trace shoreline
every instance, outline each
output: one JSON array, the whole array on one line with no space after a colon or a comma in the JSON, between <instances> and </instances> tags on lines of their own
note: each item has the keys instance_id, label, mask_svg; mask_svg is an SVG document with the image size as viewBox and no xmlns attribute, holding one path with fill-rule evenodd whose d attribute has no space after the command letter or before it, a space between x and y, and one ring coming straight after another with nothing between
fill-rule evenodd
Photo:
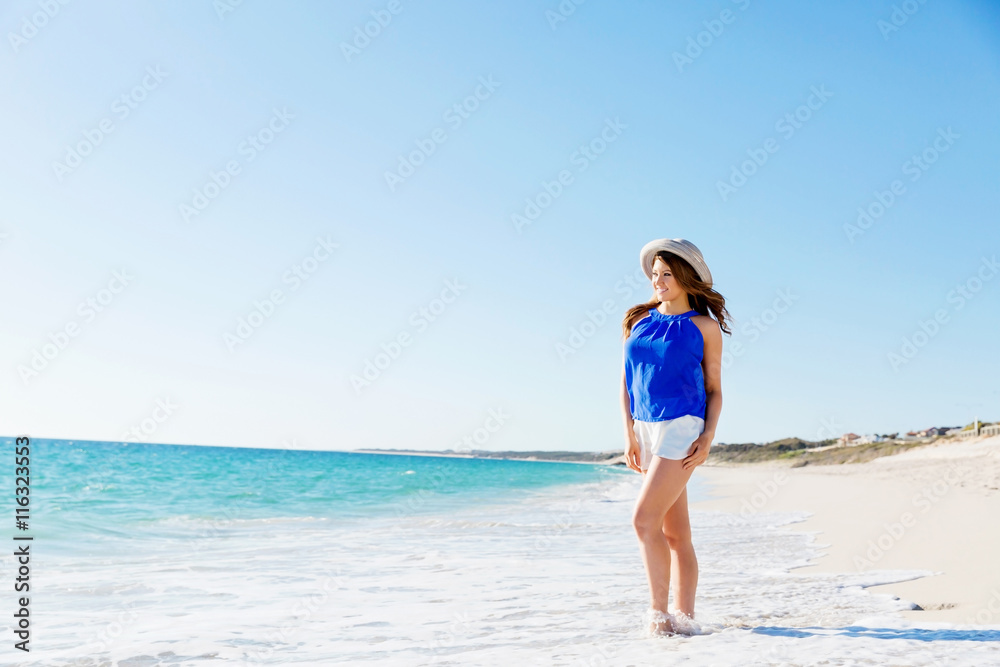
<instances>
[{"instance_id":1,"label":"shoreline","mask_svg":"<svg viewBox=\"0 0 1000 667\"><path fill-rule=\"evenodd\" d=\"M991 527L1000 509L1000 436L982 436L961 441L942 441L899 454L860 463L793 467L772 461L751 464L703 465L697 468L712 498L690 504L690 510L724 511L736 513L806 511L812 515L781 530L814 533L814 544L824 552L805 566L793 570L804 573L867 572L878 570L929 571L928 575L867 588L871 593L894 595L921 608L899 613L908 620L1000 625L1000 532Z\"/></svg>"},{"instance_id":2,"label":"shoreline","mask_svg":"<svg viewBox=\"0 0 1000 667\"><path fill-rule=\"evenodd\" d=\"M510 460L540 462L571 463L576 463L592 465L617 465L618 459L623 459L623 455L617 455L613 458L598 460L584 460L567 458L563 459L555 459L541 458L534 456L501 456L508 454L518 454L518 452L484 452L464 454L427 451L395 450L365 449L354 449L347 453L362 453L394 455L440 457L447 458L477 459L490 460ZM608 452L566 452L572 454L602 455ZM495 454L493 455L481 455L483 454Z\"/></svg>"}]
</instances>

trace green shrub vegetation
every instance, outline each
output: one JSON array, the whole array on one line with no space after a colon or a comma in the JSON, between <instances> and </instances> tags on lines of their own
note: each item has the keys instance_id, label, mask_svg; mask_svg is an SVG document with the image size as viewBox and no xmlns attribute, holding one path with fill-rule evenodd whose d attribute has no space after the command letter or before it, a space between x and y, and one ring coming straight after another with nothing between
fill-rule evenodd
<instances>
[{"instance_id":1,"label":"green shrub vegetation","mask_svg":"<svg viewBox=\"0 0 1000 667\"><path fill-rule=\"evenodd\" d=\"M836 444L836 440L827 440L815 442L807 441L796 438L787 438L773 442L764 444L717 444L712 446L707 463L711 464L742 463L752 463L777 460L793 460L792 468L808 465L824 465L865 462L884 456L892 455L928 444L936 439L916 440L894 440L850 446L831 446Z\"/></svg>"}]
</instances>

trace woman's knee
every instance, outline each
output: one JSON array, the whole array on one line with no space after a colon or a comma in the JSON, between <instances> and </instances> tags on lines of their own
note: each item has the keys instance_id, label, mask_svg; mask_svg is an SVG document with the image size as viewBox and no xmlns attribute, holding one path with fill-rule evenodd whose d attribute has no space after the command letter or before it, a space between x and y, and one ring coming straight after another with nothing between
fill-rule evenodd
<instances>
[{"instance_id":1,"label":"woman's knee","mask_svg":"<svg viewBox=\"0 0 1000 667\"><path fill-rule=\"evenodd\" d=\"M654 515L651 513L640 508L633 513L632 522L633 527L637 535L641 540L661 530L662 522L662 518Z\"/></svg>"},{"instance_id":2,"label":"woman's knee","mask_svg":"<svg viewBox=\"0 0 1000 667\"><path fill-rule=\"evenodd\" d=\"M690 548L692 544L692 541L690 532L680 532L680 533L669 531L664 529L663 533L671 550L678 550Z\"/></svg>"}]
</instances>

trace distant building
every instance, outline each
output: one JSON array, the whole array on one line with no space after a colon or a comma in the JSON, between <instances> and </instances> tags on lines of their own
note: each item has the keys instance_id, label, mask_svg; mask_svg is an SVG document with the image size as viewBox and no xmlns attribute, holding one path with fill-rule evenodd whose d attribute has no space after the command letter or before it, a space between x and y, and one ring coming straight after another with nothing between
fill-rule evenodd
<instances>
[{"instance_id":1,"label":"distant building","mask_svg":"<svg viewBox=\"0 0 1000 667\"><path fill-rule=\"evenodd\" d=\"M918 432L917 435L924 437L940 436L948 434L951 431L960 431L961 427L954 429L951 427L932 427Z\"/></svg>"},{"instance_id":2,"label":"distant building","mask_svg":"<svg viewBox=\"0 0 1000 667\"><path fill-rule=\"evenodd\" d=\"M856 434L852 433L846 433L841 436L838 440L838 444L841 446L845 446L855 444L855 441L860 437Z\"/></svg>"}]
</instances>

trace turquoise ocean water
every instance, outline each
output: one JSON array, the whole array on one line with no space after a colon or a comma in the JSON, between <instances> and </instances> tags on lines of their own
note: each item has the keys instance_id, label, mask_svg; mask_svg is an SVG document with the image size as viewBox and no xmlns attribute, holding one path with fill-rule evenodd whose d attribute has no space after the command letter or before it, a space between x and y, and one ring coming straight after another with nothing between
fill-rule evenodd
<instances>
[{"instance_id":1,"label":"turquoise ocean water","mask_svg":"<svg viewBox=\"0 0 1000 667\"><path fill-rule=\"evenodd\" d=\"M375 518L443 514L467 506L520 502L531 493L553 487L599 481L621 475L624 471L598 465L549 462L356 453L37 439L31 441L31 532L39 542L76 552L84 541L155 539L159 534L172 534L175 518L218 523L259 519L315 519L331 526L346 526ZM13 467L7 464L0 472L2 488L13 488ZM2 440L9 461L13 461L13 438Z\"/></svg>"}]
</instances>

